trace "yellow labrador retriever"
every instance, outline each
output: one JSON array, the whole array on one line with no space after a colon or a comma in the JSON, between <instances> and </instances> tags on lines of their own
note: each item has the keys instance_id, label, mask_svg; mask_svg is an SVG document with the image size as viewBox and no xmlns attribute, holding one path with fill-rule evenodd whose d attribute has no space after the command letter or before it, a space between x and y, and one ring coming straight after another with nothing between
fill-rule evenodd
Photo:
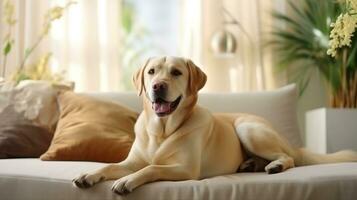
<instances>
[{"instance_id":1,"label":"yellow labrador retriever","mask_svg":"<svg viewBox=\"0 0 357 200\"><path fill-rule=\"evenodd\" d=\"M176 180L199 179L219 175L235 173L246 159L248 155L256 155L270 162L265 167L266 173L277 173L296 166L323 163L351 161L357 161L357 154L351 151L343 151L326 155L320 155L308 152L303 149L295 149L286 141L263 119L256 116L244 114L211 114L208 110L197 105L198 91L206 84L206 75L190 60L174 57L160 57L149 59L134 77L134 82L143 100L144 109L137 121L135 127L136 138L127 159L117 164L111 164L101 169L80 175L72 181L79 188L87 188L101 181L117 179L112 188L116 194L125 194L146 183L161 180Z\"/></svg>"}]
</instances>

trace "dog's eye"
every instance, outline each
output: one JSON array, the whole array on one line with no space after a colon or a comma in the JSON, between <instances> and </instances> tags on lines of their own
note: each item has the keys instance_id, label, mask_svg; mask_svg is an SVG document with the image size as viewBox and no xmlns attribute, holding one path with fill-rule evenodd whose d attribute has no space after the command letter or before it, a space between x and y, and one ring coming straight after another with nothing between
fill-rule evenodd
<instances>
[{"instance_id":1,"label":"dog's eye","mask_svg":"<svg viewBox=\"0 0 357 200\"><path fill-rule=\"evenodd\" d=\"M183 74L178 70L174 69L176 70L172 70L171 73L173 76L179 76Z\"/></svg>"},{"instance_id":2,"label":"dog's eye","mask_svg":"<svg viewBox=\"0 0 357 200\"><path fill-rule=\"evenodd\" d=\"M154 69L150 69L148 72L148 74L152 75L153 73L154 75L155 71Z\"/></svg>"}]
</instances>

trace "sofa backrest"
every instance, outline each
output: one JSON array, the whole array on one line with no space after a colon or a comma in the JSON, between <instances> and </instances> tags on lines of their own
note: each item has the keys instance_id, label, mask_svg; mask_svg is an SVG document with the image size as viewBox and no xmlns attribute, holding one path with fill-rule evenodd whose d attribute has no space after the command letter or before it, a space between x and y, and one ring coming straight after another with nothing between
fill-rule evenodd
<instances>
[{"instance_id":1,"label":"sofa backrest","mask_svg":"<svg viewBox=\"0 0 357 200\"><path fill-rule=\"evenodd\" d=\"M254 114L263 117L271 122L274 127L292 144L295 146L300 146L302 144L298 126L297 115L297 93L295 85L289 85L272 91L254 92L228 93L199 93L199 100L198 104L208 109L213 112L223 112L232 113L241 112ZM86 93L88 95L121 103L141 113L142 108L141 97L138 97L135 92L125 92L113 93L100 92L96 93Z\"/></svg>"}]
</instances>

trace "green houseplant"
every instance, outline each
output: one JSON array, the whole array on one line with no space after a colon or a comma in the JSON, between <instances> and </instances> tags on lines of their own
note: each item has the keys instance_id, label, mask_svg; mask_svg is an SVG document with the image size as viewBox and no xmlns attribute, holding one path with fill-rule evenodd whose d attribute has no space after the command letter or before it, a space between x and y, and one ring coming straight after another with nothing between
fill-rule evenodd
<instances>
[{"instance_id":1,"label":"green houseplant","mask_svg":"<svg viewBox=\"0 0 357 200\"><path fill-rule=\"evenodd\" d=\"M317 69L326 81L326 87L330 97L330 107L357 108L357 37L352 35L354 25L344 26L345 24L339 20L333 24L341 13L349 13L353 18L356 17L354 7L356 4L356 0L303 0L299 5L290 0L288 2L289 15L276 12L273 14L276 19L284 24L284 27L275 27L273 33L274 39L270 42L277 53L278 66L283 70L292 70L294 75L293 79L300 87L300 94L302 94L309 82L312 72ZM348 45L339 46L335 43L341 41L337 39L332 38L342 32L349 31ZM336 25L341 29L337 30ZM331 31L334 27L335 32Z\"/></svg>"}]
</instances>

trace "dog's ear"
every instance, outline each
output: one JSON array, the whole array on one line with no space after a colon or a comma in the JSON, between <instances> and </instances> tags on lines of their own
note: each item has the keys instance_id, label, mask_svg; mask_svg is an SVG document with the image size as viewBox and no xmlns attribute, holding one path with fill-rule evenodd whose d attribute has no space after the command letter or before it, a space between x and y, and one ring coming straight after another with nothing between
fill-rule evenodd
<instances>
[{"instance_id":1,"label":"dog's ear","mask_svg":"<svg viewBox=\"0 0 357 200\"><path fill-rule=\"evenodd\" d=\"M197 66L190 60L188 60L190 59L186 60L186 65L189 73L188 84L188 90L189 94L193 94L199 91L205 84L207 80L207 77L205 73Z\"/></svg>"},{"instance_id":2,"label":"dog's ear","mask_svg":"<svg viewBox=\"0 0 357 200\"><path fill-rule=\"evenodd\" d=\"M143 90L146 91L144 81L144 72L146 67L150 61L150 58L146 60L144 65L139 68L133 76L133 82L138 92L139 97L142 94Z\"/></svg>"}]
</instances>

